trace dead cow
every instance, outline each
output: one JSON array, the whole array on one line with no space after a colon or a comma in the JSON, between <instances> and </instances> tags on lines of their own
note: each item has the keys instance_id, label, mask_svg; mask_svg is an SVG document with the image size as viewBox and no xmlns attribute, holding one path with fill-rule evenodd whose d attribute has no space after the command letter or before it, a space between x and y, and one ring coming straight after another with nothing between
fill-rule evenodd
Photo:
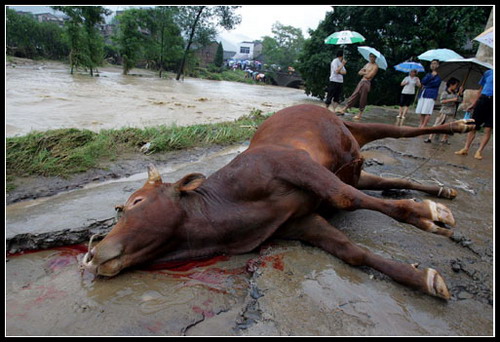
<instances>
[{"instance_id":1,"label":"dead cow","mask_svg":"<svg viewBox=\"0 0 500 342\"><path fill-rule=\"evenodd\" d=\"M381 212L401 222L408 223L422 230L445 236L452 236L452 231L446 226L455 226L455 220L447 206L428 200L419 203L410 199L390 200L371 197L360 190L366 189L377 190L407 188L450 199L456 196L455 189L424 185L400 179L384 179L362 171L363 160L359 148L375 139L410 137L433 133L450 134L468 132L474 128L473 120L462 120L435 127L417 128L371 123L358 123L343 121L324 108L314 105L298 105L281 110L265 121L256 132L247 149L222 168L207 178L197 173L187 175L175 183L164 183L155 167L151 165L148 169L148 179L142 188L133 193L124 205L117 207L123 214L108 235L85 255L82 266L97 275L114 276L127 267L147 262L160 257L164 260L176 260L197 258L220 254L238 254L250 252L270 238L297 239L322 248L351 265L366 265L383 273L400 283L444 299L451 297L441 275L432 268L418 269L412 265L386 259L358 246L318 214L319 205L325 205L344 210L369 209Z\"/></svg>"}]
</instances>

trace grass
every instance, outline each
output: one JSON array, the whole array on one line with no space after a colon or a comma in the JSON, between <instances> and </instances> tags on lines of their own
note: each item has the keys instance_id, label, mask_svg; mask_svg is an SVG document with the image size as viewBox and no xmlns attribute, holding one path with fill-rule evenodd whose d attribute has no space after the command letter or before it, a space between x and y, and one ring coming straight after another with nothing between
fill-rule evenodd
<instances>
[{"instance_id":1,"label":"grass","mask_svg":"<svg viewBox=\"0 0 500 342\"><path fill-rule=\"evenodd\" d=\"M202 146L234 144L251 138L256 129L271 113L265 115L259 110L254 110L249 114L231 122L197 125L182 127L165 125L141 129L137 128L126 128L115 130L103 130L97 133L88 130L68 129L60 129L43 132L36 131L20 137L11 137L6 139L6 171L7 191L12 190L14 178L33 175L66 177L76 173L99 167L99 163L104 160L114 160L123 153L132 152L139 152L141 147L147 143L151 143L148 153L159 153Z\"/></svg>"}]
</instances>

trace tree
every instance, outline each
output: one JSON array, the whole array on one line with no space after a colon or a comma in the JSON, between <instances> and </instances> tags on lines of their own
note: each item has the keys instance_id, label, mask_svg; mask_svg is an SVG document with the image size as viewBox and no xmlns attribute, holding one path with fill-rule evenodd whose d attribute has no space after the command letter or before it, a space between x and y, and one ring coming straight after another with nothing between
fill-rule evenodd
<instances>
[{"instance_id":1,"label":"tree","mask_svg":"<svg viewBox=\"0 0 500 342\"><path fill-rule=\"evenodd\" d=\"M141 15L144 10L136 9L129 9L120 14L117 18L118 26L118 31L115 39L117 41L119 48L119 53L123 60L122 67L123 65L123 74L127 75L130 70L135 66L138 60L142 55L142 49L145 38L139 29L141 24Z\"/></svg>"},{"instance_id":2,"label":"tree","mask_svg":"<svg viewBox=\"0 0 500 342\"><path fill-rule=\"evenodd\" d=\"M218 46L214 59L214 65L220 68L222 67L224 63L223 54L223 46L221 42L219 42Z\"/></svg>"},{"instance_id":3,"label":"tree","mask_svg":"<svg viewBox=\"0 0 500 342\"><path fill-rule=\"evenodd\" d=\"M389 65L386 71L379 71L374 80L375 85L369 95L369 102L375 104L395 104L400 90L399 84L403 75L393 69L394 65L419 55L427 50L437 48L449 48L464 56L472 56L476 53L474 47L467 47L467 43L484 29L491 7L484 6L413 6L409 7L399 6L335 6L331 12L326 13L325 18L315 30L310 30L310 38L306 40L303 51L299 58L300 63L297 68L304 79L306 94L323 99L328 81L330 63L340 46L324 44L324 38L334 32L348 29L361 33L367 40L362 44L371 46L383 53ZM361 57L356 48L357 44L345 46L348 72L344 79L344 94L350 94L359 80L357 72L366 61Z\"/></svg>"},{"instance_id":4,"label":"tree","mask_svg":"<svg viewBox=\"0 0 500 342\"><path fill-rule=\"evenodd\" d=\"M187 41L183 56L177 73L176 80L179 80L184 71L185 64L192 44L195 41L201 45L206 44L213 40L217 32L216 27L220 26L227 30L232 29L241 22L241 17L233 12L241 6L184 6L179 8L179 12L176 18L181 29L185 35Z\"/></svg>"},{"instance_id":5,"label":"tree","mask_svg":"<svg viewBox=\"0 0 500 342\"><path fill-rule=\"evenodd\" d=\"M276 64L283 67L292 66L296 67L297 60L304 43L304 38L301 29L290 26L285 26L278 22L272 25L273 37L265 36L263 38L263 51L266 58L266 64Z\"/></svg>"},{"instance_id":6,"label":"tree","mask_svg":"<svg viewBox=\"0 0 500 342\"><path fill-rule=\"evenodd\" d=\"M61 59L68 55L68 46L63 38L63 30L57 25L53 23L40 23L31 15L22 15L17 13L11 9L7 9L6 26L6 45L8 54L12 54L16 56L28 58L35 58L39 57L55 59Z\"/></svg>"},{"instance_id":7,"label":"tree","mask_svg":"<svg viewBox=\"0 0 500 342\"><path fill-rule=\"evenodd\" d=\"M67 35L70 47L70 65L72 74L74 68L81 64L89 69L92 77L95 68L102 62L103 56L103 39L97 29L96 25L104 22L104 16L111 14L111 11L101 6L51 6L51 8L65 13L70 19L65 23L67 30Z\"/></svg>"},{"instance_id":8,"label":"tree","mask_svg":"<svg viewBox=\"0 0 500 342\"><path fill-rule=\"evenodd\" d=\"M182 55L183 41L179 27L174 21L174 17L178 11L178 7L164 6L157 6L150 9L146 9L145 27L149 32L149 38L145 46L145 58L153 62L155 66L159 71L159 76L161 79L163 70L171 68L181 59Z\"/></svg>"}]
</instances>

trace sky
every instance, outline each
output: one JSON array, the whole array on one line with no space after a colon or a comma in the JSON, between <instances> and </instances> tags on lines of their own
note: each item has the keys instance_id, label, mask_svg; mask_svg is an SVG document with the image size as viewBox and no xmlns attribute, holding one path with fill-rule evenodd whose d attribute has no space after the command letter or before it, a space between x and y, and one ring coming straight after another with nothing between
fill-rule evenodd
<instances>
[{"instance_id":1,"label":"sky","mask_svg":"<svg viewBox=\"0 0 500 342\"><path fill-rule=\"evenodd\" d=\"M309 38L308 29L316 29L318 25L324 18L326 13L332 10L331 5L243 5L235 11L242 16L242 22L234 29L230 31L222 30L218 37L223 43L225 50L235 50L238 44L243 41L249 41L258 40L267 35L272 37L272 25L278 21L283 25L296 27L301 29L304 37ZM39 6L10 6L16 10L20 10L31 11L37 13L52 12L51 8ZM114 11L121 10L131 7L131 5L116 5L112 6L105 6ZM146 7L143 4L138 7Z\"/></svg>"}]
</instances>

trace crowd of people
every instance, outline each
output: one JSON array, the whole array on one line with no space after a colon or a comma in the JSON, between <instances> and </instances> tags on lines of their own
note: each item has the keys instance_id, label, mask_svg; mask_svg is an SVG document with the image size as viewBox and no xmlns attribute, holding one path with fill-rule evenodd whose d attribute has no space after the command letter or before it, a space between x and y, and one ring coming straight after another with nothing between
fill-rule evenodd
<instances>
[{"instance_id":1,"label":"crowd of people","mask_svg":"<svg viewBox=\"0 0 500 342\"><path fill-rule=\"evenodd\" d=\"M443 81L438 73L440 62L436 59L430 62L430 70L420 81L416 69L412 69L400 84L402 88L400 95L399 112L397 119L405 119L418 91L418 100L415 111L420 117L419 127L422 128L427 126L433 114L436 102L439 96L440 109L433 126L441 125L456 118L458 108L463 99L464 89L459 79L452 77L446 80L446 89L439 94L439 90ZM355 106L359 106L359 113L352 119L360 120L366 107L368 95L371 88L371 82L376 75L379 69L376 63L376 55L369 54L369 60L358 73L361 78L354 91L348 98L345 106L340 109L340 103L343 87L343 79L347 72L346 66L347 62L344 58L343 51L339 50L330 65L330 74L325 103L327 109L332 105L332 110L338 115L344 115L348 109ZM482 152L491 137L493 126L493 70L489 69L483 75L479 82L480 88L476 96L470 104L461 107L467 113L471 112L475 123L475 129L467 134L465 147L454 153L458 155L466 156L476 135L476 131L484 127L484 134L474 157L479 160L483 159ZM440 141L443 144L449 144L448 135L443 135ZM432 143L434 137L431 133L423 142Z\"/></svg>"}]
</instances>

